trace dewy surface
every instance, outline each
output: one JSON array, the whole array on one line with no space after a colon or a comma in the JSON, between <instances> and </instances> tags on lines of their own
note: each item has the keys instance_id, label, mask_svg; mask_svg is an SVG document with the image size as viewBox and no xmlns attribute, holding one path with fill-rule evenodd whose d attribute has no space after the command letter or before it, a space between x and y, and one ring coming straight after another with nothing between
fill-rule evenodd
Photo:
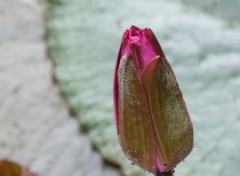
<instances>
[{"instance_id":1,"label":"dewy surface","mask_svg":"<svg viewBox=\"0 0 240 176\"><path fill-rule=\"evenodd\" d=\"M136 2L127 0L118 0L114 1L108 0L56 0L52 2L51 16L48 23L50 53L56 62L56 74L60 85L69 102L72 111L80 117L82 128L88 131L94 145L101 153L105 159L115 163L119 163L123 168L125 175L132 176L148 175L136 166L132 166L122 153L117 140L113 117L112 100L112 89L113 71L117 52L122 32L132 24L142 27L150 27L156 33L166 55L173 68L187 105L193 123L195 135L195 146L193 151L183 163L176 168L176 175L186 175L197 176L201 175L222 176L227 176L231 173L236 173L240 172L239 164L240 160L239 150L240 146L240 139L239 135L240 129L240 96L239 92L240 84L240 28L228 26L221 20L204 13L187 8L177 2L153 0L140 0Z\"/></svg>"},{"instance_id":2,"label":"dewy surface","mask_svg":"<svg viewBox=\"0 0 240 176\"><path fill-rule=\"evenodd\" d=\"M157 164L156 159L154 141L154 137L152 133L151 124L148 106L147 98L143 90L143 86L138 76L137 75L137 71L134 64L132 60L127 57L121 58L118 73L118 87L119 93L118 103L119 111L118 115L119 121L119 140L124 151L129 159L143 168L154 173L157 169L155 165L150 164Z\"/></svg>"},{"instance_id":3,"label":"dewy surface","mask_svg":"<svg viewBox=\"0 0 240 176\"><path fill-rule=\"evenodd\" d=\"M131 161L137 164L146 170L152 173L162 172L171 170L191 152L193 144L193 135L192 126L186 107L184 100L182 98L182 94L176 81L175 76L169 64L165 58L158 56L149 62L141 76L138 76L136 66L130 56L123 56L120 60L120 64L118 70L118 104L119 136L120 143L125 153Z\"/></svg>"}]
</instances>

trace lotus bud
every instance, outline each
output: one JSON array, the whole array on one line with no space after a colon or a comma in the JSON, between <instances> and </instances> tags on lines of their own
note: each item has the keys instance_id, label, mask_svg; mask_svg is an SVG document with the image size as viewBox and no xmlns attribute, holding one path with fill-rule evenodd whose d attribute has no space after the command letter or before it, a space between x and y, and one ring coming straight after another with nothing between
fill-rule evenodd
<instances>
[{"instance_id":1,"label":"lotus bud","mask_svg":"<svg viewBox=\"0 0 240 176\"><path fill-rule=\"evenodd\" d=\"M123 36L116 64L114 79L113 93L115 122L118 136L119 142L123 151L130 160L144 169L152 173L159 174L163 174L169 172L190 153L193 147L193 130L191 121L180 89L173 71L169 63L166 58L160 45L152 31L148 27L142 30L133 26L125 32Z\"/></svg>"},{"instance_id":2,"label":"lotus bud","mask_svg":"<svg viewBox=\"0 0 240 176\"><path fill-rule=\"evenodd\" d=\"M4 159L5 160L0 160L0 176L36 176L38 175L30 171L27 167L19 165L18 163Z\"/></svg>"}]
</instances>

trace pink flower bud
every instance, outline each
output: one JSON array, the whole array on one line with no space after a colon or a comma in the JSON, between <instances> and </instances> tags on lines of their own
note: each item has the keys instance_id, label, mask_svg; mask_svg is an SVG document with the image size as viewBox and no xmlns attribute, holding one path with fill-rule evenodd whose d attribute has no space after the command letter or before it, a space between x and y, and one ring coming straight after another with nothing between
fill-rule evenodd
<instances>
[{"instance_id":1,"label":"pink flower bud","mask_svg":"<svg viewBox=\"0 0 240 176\"><path fill-rule=\"evenodd\" d=\"M142 30L134 26L124 33L116 64L114 79L114 86L113 91L115 120L119 141L123 151L130 160L149 172L156 173L161 173L170 171L191 152L193 145L193 130L191 121L183 98L171 66L166 59L162 49L151 29L147 28Z\"/></svg>"}]
</instances>

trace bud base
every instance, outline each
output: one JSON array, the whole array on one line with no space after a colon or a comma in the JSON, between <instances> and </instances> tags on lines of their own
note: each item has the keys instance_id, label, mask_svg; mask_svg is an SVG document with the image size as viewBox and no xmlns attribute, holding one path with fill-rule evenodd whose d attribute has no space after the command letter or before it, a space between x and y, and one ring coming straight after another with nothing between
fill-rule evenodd
<instances>
[{"instance_id":1,"label":"bud base","mask_svg":"<svg viewBox=\"0 0 240 176\"><path fill-rule=\"evenodd\" d=\"M156 176L175 176L173 175L174 171L172 169L172 171L160 173L157 173Z\"/></svg>"}]
</instances>

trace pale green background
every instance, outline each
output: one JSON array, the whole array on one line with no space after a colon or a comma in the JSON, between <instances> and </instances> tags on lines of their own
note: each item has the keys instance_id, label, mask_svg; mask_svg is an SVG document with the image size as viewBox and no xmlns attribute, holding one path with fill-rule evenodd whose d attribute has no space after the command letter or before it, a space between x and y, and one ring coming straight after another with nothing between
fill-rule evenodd
<instances>
[{"instance_id":1,"label":"pale green background","mask_svg":"<svg viewBox=\"0 0 240 176\"><path fill-rule=\"evenodd\" d=\"M136 166L132 165L121 152L115 131L112 104L112 87L113 71L122 33L133 24L142 27L151 27L156 34L175 72L187 104L193 123L195 135L195 146L193 152L176 169L176 176L183 176L187 175L196 176L226 176L239 174L240 156L239 152L240 146L240 92L240 28L238 22L239 13L238 9L239 5L238 1L228 3L220 1L209 4L210 2L191 1L186 2L157 0L76 0L52 0L51 12L48 23L48 42L51 56L54 60L56 77L74 115L78 116L81 123L81 128L88 133L94 146L107 161L120 165L127 176L149 175Z\"/></svg>"}]
</instances>

